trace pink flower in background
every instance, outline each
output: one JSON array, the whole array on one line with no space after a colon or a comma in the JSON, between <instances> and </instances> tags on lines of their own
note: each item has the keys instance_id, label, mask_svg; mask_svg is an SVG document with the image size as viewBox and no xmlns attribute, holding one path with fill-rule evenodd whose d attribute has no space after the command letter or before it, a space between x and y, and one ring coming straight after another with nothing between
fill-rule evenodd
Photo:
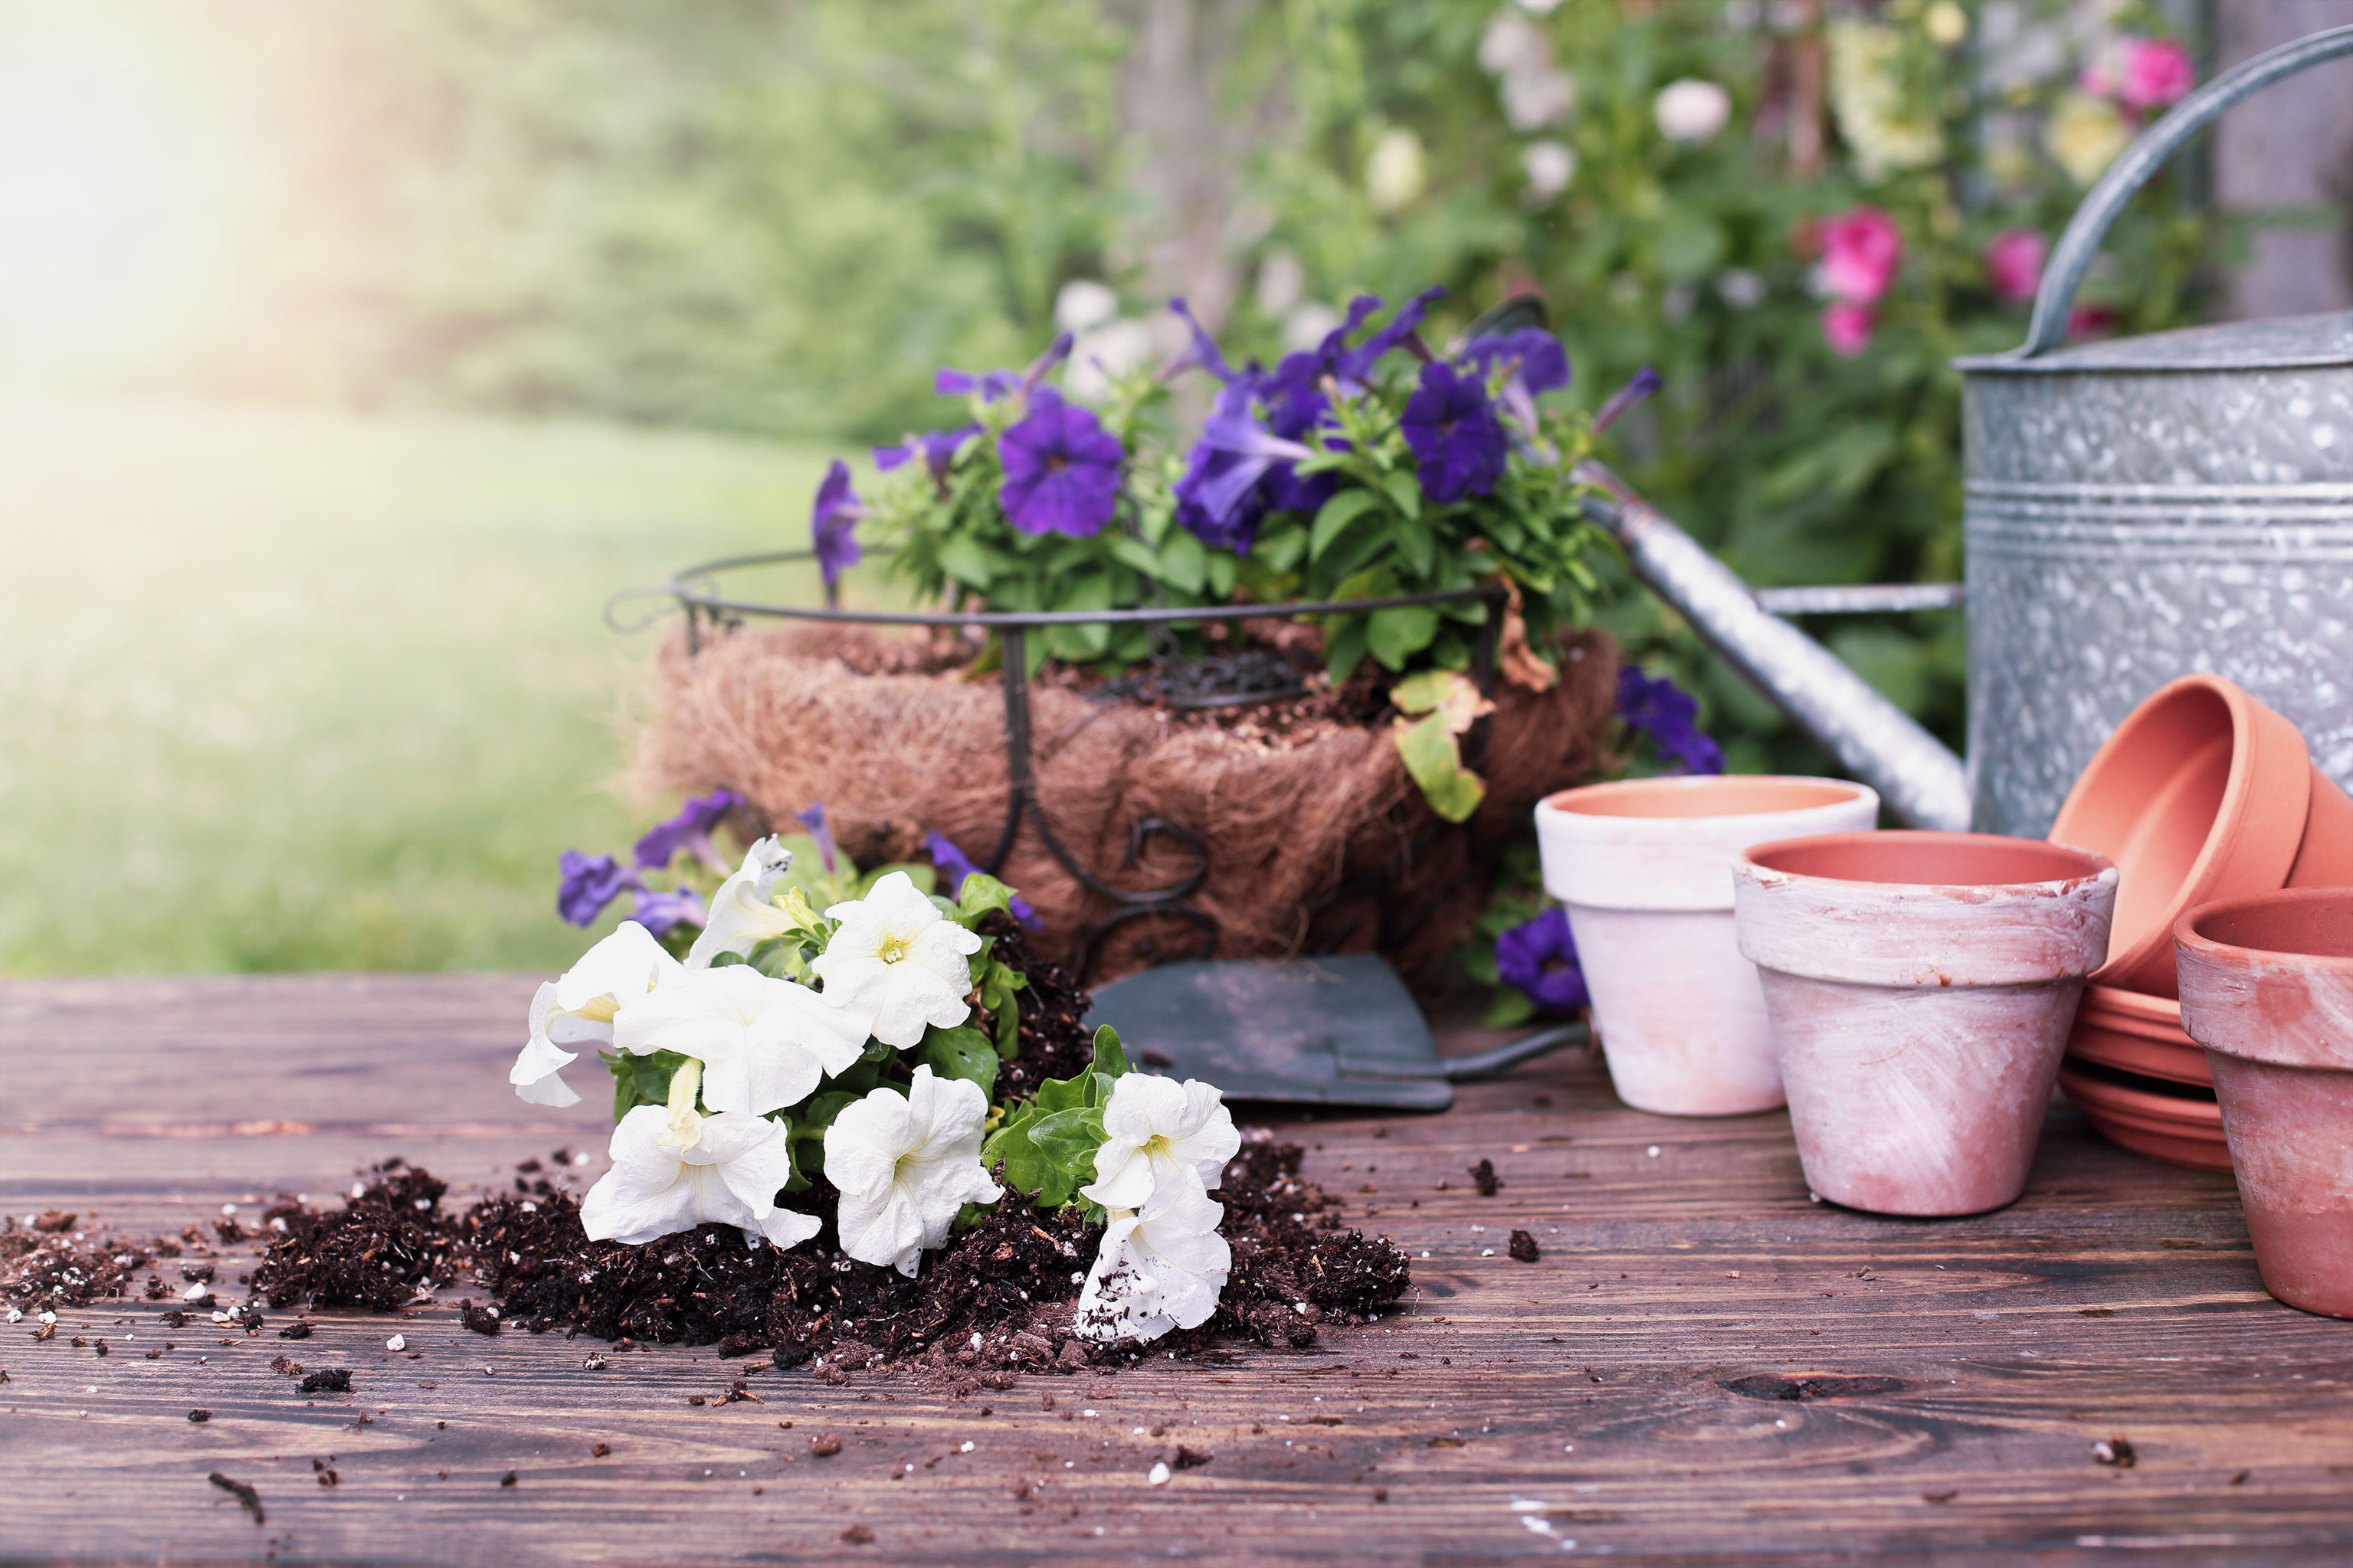
<instances>
[{"instance_id":1,"label":"pink flower in background","mask_svg":"<svg viewBox=\"0 0 2353 1568\"><path fill-rule=\"evenodd\" d=\"M1818 279L1823 291L1841 302L1867 306L1881 298L1888 289L1903 257L1903 240L1894 220L1882 209L1866 205L1824 221L1819 232L1823 253Z\"/></svg>"},{"instance_id":2,"label":"pink flower in background","mask_svg":"<svg viewBox=\"0 0 2353 1568\"><path fill-rule=\"evenodd\" d=\"M2020 228L2004 232L1988 244L1983 258L1991 289L1999 299L2014 302L2031 301L2036 294L2048 250L2047 241L2038 230Z\"/></svg>"},{"instance_id":3,"label":"pink flower in background","mask_svg":"<svg viewBox=\"0 0 2353 1568\"><path fill-rule=\"evenodd\" d=\"M1870 306L1848 301L1836 301L1824 308L1821 320L1824 337L1834 352L1843 357L1855 357L1868 347L1875 328L1875 312Z\"/></svg>"},{"instance_id":4,"label":"pink flower in background","mask_svg":"<svg viewBox=\"0 0 2353 1568\"><path fill-rule=\"evenodd\" d=\"M2195 84L2195 68L2182 46L2170 40L2127 37L2121 43L2118 78L2115 85L2115 96L2124 107L2137 112L2164 108L2180 100Z\"/></svg>"}]
</instances>

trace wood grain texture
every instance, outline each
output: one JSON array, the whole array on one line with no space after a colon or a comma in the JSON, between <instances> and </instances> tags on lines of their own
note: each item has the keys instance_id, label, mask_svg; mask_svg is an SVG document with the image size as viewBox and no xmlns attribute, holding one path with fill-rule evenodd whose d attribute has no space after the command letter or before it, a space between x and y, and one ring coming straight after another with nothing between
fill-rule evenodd
<instances>
[{"instance_id":1,"label":"wood grain texture","mask_svg":"<svg viewBox=\"0 0 2353 1568\"><path fill-rule=\"evenodd\" d=\"M1784 1116L1674 1121L1620 1108L1596 1062L1577 1056L1533 1064L1437 1117L1294 1121L1314 1176L1416 1257L1411 1310L1299 1353L1238 1348L1185 1363L1154 1358L1118 1373L1045 1376L961 1401L878 1373L836 1389L803 1373L750 1372L754 1402L689 1405L746 1371L703 1347L619 1352L586 1340L461 1331L450 1300L401 1318L331 1313L299 1344L195 1322L166 1333L154 1305L67 1312L50 1342L0 1328L0 1559L438 1563L1317 1561L1450 1563L1596 1555L1674 1561L1831 1561L1875 1554L1957 1562L2306 1563L2353 1549L2353 1326L2284 1310L2261 1292L2230 1178L2173 1170L2114 1151L2055 1103L2025 1200L2000 1215L1954 1222L1883 1221L1808 1202ZM280 1192L335 1193L364 1165L397 1152L476 1191L562 1144L602 1152L602 1107L526 1107L502 1087L531 981L506 977L331 977L234 981L20 982L0 988L0 1204L16 1215L58 1205L130 1233L173 1230ZM353 1372L351 1395L305 1397L267 1364L277 1354ZM1182 1444L1215 1458L1154 1487L1146 1472ZM211 1472L252 1483L269 1513L259 1529ZM2092 1443L2122 1436L2137 1453L2131 1469L2096 1463ZM1465 1171L1491 1157L1507 1184L1482 1199ZM1539 1262L1505 1256L1514 1226L1536 1235Z\"/></svg>"}]
</instances>

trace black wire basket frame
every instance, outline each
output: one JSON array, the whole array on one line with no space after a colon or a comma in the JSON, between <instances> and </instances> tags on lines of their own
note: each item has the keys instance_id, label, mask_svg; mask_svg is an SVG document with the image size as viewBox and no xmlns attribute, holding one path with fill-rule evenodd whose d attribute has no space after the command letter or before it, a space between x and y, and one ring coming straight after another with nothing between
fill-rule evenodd
<instances>
[{"instance_id":1,"label":"black wire basket frame","mask_svg":"<svg viewBox=\"0 0 2353 1568\"><path fill-rule=\"evenodd\" d=\"M1034 629L1077 626L1178 626L1367 613L1383 609L1483 602L1486 605L1474 647L1472 676L1483 695L1493 689L1498 622L1510 591L1499 581L1449 591L1361 599L1071 611L901 611L842 608L831 584L823 606L773 603L726 596L716 581L724 573L811 561L813 549L733 555L682 569L655 593L676 602L684 619L687 655L697 655L706 636L733 629L752 616L834 624L987 629L998 637L1006 718L1008 794L1005 819L993 847L974 863L993 875L1002 868L1026 820L1056 862L1090 893L1113 905L1113 913L1082 931L1076 968L1083 977L1099 945L1111 932L1134 921L1166 918L1185 921L1201 933L1198 947L1167 959L1215 957L1220 932L1214 915L1184 902L1207 879L1210 847L1188 826L1155 816L1134 825L1124 862L1132 868L1155 836L1180 846L1193 862L1184 875L1161 886L1140 889L1117 887L1086 867L1061 843L1036 793L1028 689L1027 636ZM1263 693L1197 701L1194 706L1233 705L1269 700ZM1481 731L1465 737L1466 761L1476 762ZM1345 883L1324 900L1321 909L1360 888ZM627 630L612 618L613 606L636 593L617 595L607 605L607 623Z\"/></svg>"}]
</instances>

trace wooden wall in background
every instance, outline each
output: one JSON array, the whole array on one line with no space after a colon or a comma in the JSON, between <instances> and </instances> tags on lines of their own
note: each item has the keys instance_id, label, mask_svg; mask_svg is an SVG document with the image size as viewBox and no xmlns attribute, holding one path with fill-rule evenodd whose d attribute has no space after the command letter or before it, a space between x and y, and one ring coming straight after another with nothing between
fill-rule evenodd
<instances>
[{"instance_id":1,"label":"wooden wall in background","mask_svg":"<svg viewBox=\"0 0 2353 1568\"><path fill-rule=\"evenodd\" d=\"M2353 58L2316 67L2272 88L2225 114L2216 132L2211 157L2215 198L2224 210L2255 220L2249 259L2232 271L2224 311L2244 320L2353 308ZM2212 70L2220 70L2269 48L2326 27L2353 23L2353 0L2215 0Z\"/></svg>"}]
</instances>

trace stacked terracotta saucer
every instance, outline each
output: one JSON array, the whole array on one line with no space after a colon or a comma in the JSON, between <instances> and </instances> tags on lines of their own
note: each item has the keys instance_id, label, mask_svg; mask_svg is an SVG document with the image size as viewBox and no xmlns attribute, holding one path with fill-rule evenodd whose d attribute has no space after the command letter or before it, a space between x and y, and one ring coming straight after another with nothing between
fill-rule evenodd
<instances>
[{"instance_id":1,"label":"stacked terracotta saucer","mask_svg":"<svg viewBox=\"0 0 2353 1568\"><path fill-rule=\"evenodd\" d=\"M2286 888L2353 884L2353 799L2312 763L2304 738L2291 722L2226 679L2196 674L2170 683L2142 702L2094 756L2063 804L2049 835L2052 840L2105 855L2119 868L2119 885L2107 962L2086 984L2059 1080L2062 1090L2111 1142L2146 1156L2197 1168L2228 1170L2230 1158L2203 1050L2180 1027L2172 925L2192 905Z\"/></svg>"}]
</instances>

